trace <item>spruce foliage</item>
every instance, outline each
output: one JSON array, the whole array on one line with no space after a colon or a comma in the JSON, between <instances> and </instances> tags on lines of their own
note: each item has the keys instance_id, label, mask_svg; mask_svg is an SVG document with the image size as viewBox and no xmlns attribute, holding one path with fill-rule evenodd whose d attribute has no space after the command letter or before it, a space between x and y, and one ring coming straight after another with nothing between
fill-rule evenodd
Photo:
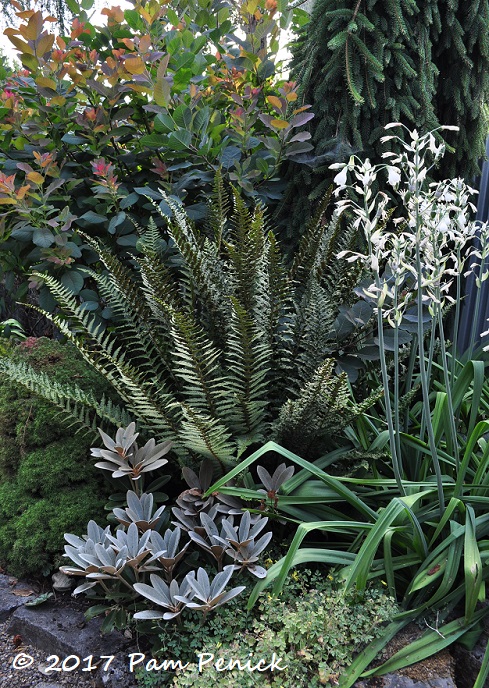
<instances>
[{"instance_id":1,"label":"spruce foliage","mask_svg":"<svg viewBox=\"0 0 489 688\"><path fill-rule=\"evenodd\" d=\"M336 254L351 243L351 233L338 231L338 220L326 221L324 202L304 234L293 261L288 265L273 232L268 229L261 206L250 212L237 193L228 195L218 176L206 228L198 229L188 218L181 205L167 197L173 215L168 231L175 252L169 261L162 258L160 233L153 221L141 235L135 269L121 262L103 243L84 237L99 256L104 269L88 270L107 306L112 309L115 326L105 331L61 283L49 275L43 278L61 306L57 314L47 316L114 388L122 402L120 406L79 390L76 384L62 385L28 368L0 358L0 372L50 399L87 429L100 424L115 426L128 421L125 408L152 437L172 439L180 463L189 463L189 453L210 458L220 470L233 463L251 446L271 438L296 446L298 441L311 448L310 457L333 442L337 433L366 407L353 403L345 375L337 375L330 355L339 348L334 323L339 307L351 298L351 264L337 261ZM301 423L305 415L319 422Z\"/></svg>"},{"instance_id":2,"label":"spruce foliage","mask_svg":"<svg viewBox=\"0 0 489 688\"><path fill-rule=\"evenodd\" d=\"M443 177L462 177L470 179L479 172L478 163L483 154L488 122L483 109L489 93L489 0L347 0L316 0L311 19L295 47L292 76L300 82L304 101L312 104L316 116L309 125L315 147L315 157L308 168L292 169L292 185L286 203L295 200L295 224L299 226L312 201L323 193L331 177L328 167L332 158L344 158L352 151L379 160L383 150L380 140L384 125L397 121L424 133L441 125L457 125L461 131L444 134L447 143L454 152L444 160Z\"/></svg>"}]
</instances>

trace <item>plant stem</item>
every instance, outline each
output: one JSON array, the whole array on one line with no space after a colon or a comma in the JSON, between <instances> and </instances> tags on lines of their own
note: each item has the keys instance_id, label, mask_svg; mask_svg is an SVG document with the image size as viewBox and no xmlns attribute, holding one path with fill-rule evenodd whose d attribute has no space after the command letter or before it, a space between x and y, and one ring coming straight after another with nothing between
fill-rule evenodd
<instances>
[{"instance_id":1,"label":"plant stem","mask_svg":"<svg viewBox=\"0 0 489 688\"><path fill-rule=\"evenodd\" d=\"M475 342L477 335L476 331L479 318L480 307L482 286L482 278L484 265L483 264L485 259L481 258L481 262L479 266L478 276L476 278L477 291L472 324L469 347L467 357L468 361L472 359L475 346Z\"/></svg>"},{"instance_id":2,"label":"plant stem","mask_svg":"<svg viewBox=\"0 0 489 688\"><path fill-rule=\"evenodd\" d=\"M395 429L396 451L398 457L401 457L400 428L399 401L399 326L397 320L395 320L394 337L394 417ZM398 286L396 280L394 287L394 313L397 314L398 304Z\"/></svg>"},{"instance_id":3,"label":"plant stem","mask_svg":"<svg viewBox=\"0 0 489 688\"><path fill-rule=\"evenodd\" d=\"M451 437L452 449L456 463L457 472L460 466L459 446L457 439L457 434L454 411L450 376L448 368L448 363L445 338L444 333L441 310L441 308L438 316L439 320L441 351L441 356L445 382L445 386L447 397L448 412L449 418L449 424Z\"/></svg>"},{"instance_id":4,"label":"plant stem","mask_svg":"<svg viewBox=\"0 0 489 688\"><path fill-rule=\"evenodd\" d=\"M458 360L458 332L460 324L460 318L461 286L461 264L462 266L461 249L457 243L457 264L456 287L455 315L452 347L451 366L451 378L453 382L455 380L456 368Z\"/></svg>"},{"instance_id":5,"label":"plant stem","mask_svg":"<svg viewBox=\"0 0 489 688\"><path fill-rule=\"evenodd\" d=\"M416 250L417 294L417 312L418 344L421 386L423 399L423 418L425 419L428 436L428 443L432 456L437 485L437 489L440 506L440 516L442 516L445 506L442 477L440 465L437 453L436 444L433 429L430 407L429 391L427 374L425 364L424 341L423 314L423 286L422 282L423 278L423 274L421 260L421 226L422 222L419 204L419 180L418 176L419 166L419 151L416 147L415 159L416 171L415 206Z\"/></svg>"},{"instance_id":6,"label":"plant stem","mask_svg":"<svg viewBox=\"0 0 489 688\"><path fill-rule=\"evenodd\" d=\"M405 497L406 493L402 480L402 467L401 458L397 451L397 440L395 434L390 398L389 385L389 379L386 362L384 341L383 328L382 308L378 305L377 310L378 334L381 371L384 391L386 418L388 429L393 465L394 476L401 495ZM380 291L381 288L380 276L376 270L376 286Z\"/></svg>"}]
</instances>

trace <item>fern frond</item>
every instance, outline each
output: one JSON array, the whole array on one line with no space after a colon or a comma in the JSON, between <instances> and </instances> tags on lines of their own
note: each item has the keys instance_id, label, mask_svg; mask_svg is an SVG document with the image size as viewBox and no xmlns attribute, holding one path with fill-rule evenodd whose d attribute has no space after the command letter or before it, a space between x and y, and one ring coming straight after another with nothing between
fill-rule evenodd
<instances>
[{"instance_id":1,"label":"fern frond","mask_svg":"<svg viewBox=\"0 0 489 688\"><path fill-rule=\"evenodd\" d=\"M142 287L148 305L156 319L160 318L169 326L168 313L158 307L158 301L163 302L174 308L179 308L182 304L175 279L165 261L165 257L161 248L161 236L160 231L153 219L150 219L146 230L140 233L138 264L140 268L142 281Z\"/></svg>"},{"instance_id":2,"label":"fern frond","mask_svg":"<svg viewBox=\"0 0 489 688\"><path fill-rule=\"evenodd\" d=\"M131 349L131 359L138 359L138 366L142 371L145 367L149 375L163 373L160 363L165 354L165 345L159 338L160 330L152 320L152 312L146 300L141 298L141 283L135 276L134 271L124 264L119 259L108 247L98 240L85 236L87 243L98 253L103 264L107 270L107 274L101 274L94 271L89 271L90 276L97 282L104 298L112 310L114 319L117 325L116 333L123 337L125 342L130 341Z\"/></svg>"},{"instance_id":3,"label":"fern frond","mask_svg":"<svg viewBox=\"0 0 489 688\"><path fill-rule=\"evenodd\" d=\"M173 354L176 377L183 381L182 392L185 402L198 412L206 411L210 416L215 418L218 413L219 401L223 394L220 373L219 358L222 352L213 346L203 331L190 316L174 311L171 314L171 335L173 342Z\"/></svg>"},{"instance_id":4,"label":"fern frond","mask_svg":"<svg viewBox=\"0 0 489 688\"><path fill-rule=\"evenodd\" d=\"M225 286L222 272L219 268L219 256L215 245L200 236L180 205L169 197L165 196L166 201L172 210L174 221L169 223L168 231L185 263L186 269L182 274L180 294L182 298L189 307L193 307L192 299L198 294L204 301L210 311L220 318L225 321L228 315L228 304L222 297Z\"/></svg>"},{"instance_id":5,"label":"fern frond","mask_svg":"<svg viewBox=\"0 0 489 688\"><path fill-rule=\"evenodd\" d=\"M82 310L77 304L73 296L54 278L44 275L40 275L56 298L61 298L65 315L49 314L34 306L30 306L52 321L61 332L74 344L85 359L112 385L119 395L138 418L149 418L152 422L144 427L153 428L158 434L178 431L174 408L174 397L154 382L148 382L146 376L141 374L137 367L127 361L127 355L122 351L123 344L118 344L117 339L110 333L105 333L102 325L95 325L89 313ZM77 329L73 328L72 321L78 325Z\"/></svg>"},{"instance_id":6,"label":"fern frond","mask_svg":"<svg viewBox=\"0 0 489 688\"><path fill-rule=\"evenodd\" d=\"M290 380L294 375L295 363L293 359L293 347L295 322L293 292L293 286L290 282L278 244L274 234L270 231L267 236L266 253L266 260L268 271L268 278L265 283L266 297L269 303L268 308L268 321L264 323L265 336L270 349L270 366L267 380L269 389L270 410L271 416L276 416L279 407L283 401L284 380Z\"/></svg>"},{"instance_id":7,"label":"fern frond","mask_svg":"<svg viewBox=\"0 0 489 688\"><path fill-rule=\"evenodd\" d=\"M121 407L104 397L98 401L92 393L86 392L76 385L62 384L50 378L47 374L35 370L25 362L14 362L7 358L0 358L0 373L6 378L47 399L58 407L63 418L70 421L80 429L96 433L97 425L108 426L112 429L131 422L127 412Z\"/></svg>"},{"instance_id":8,"label":"fern frond","mask_svg":"<svg viewBox=\"0 0 489 688\"><path fill-rule=\"evenodd\" d=\"M230 439L232 434L217 420L205 414L196 412L189 406L182 404L183 418L181 426L180 437L182 443L189 449L212 460L217 473L222 474L235 462L236 446Z\"/></svg>"},{"instance_id":9,"label":"fern frond","mask_svg":"<svg viewBox=\"0 0 489 688\"><path fill-rule=\"evenodd\" d=\"M219 252L221 247L223 238L226 232L227 220L229 214L230 208L229 196L226 190L223 179L222 172L219 168L215 175L213 187L209 208L208 222L214 242Z\"/></svg>"},{"instance_id":10,"label":"fern frond","mask_svg":"<svg viewBox=\"0 0 489 688\"><path fill-rule=\"evenodd\" d=\"M145 310L144 316L135 312L126 300L125 295L107 274L99 274L92 271L87 271L93 281L97 283L100 295L104 301L111 309L115 325L112 330L112 335L115 346L123 343L124 349L131 351L131 364L137 367L142 379L148 382L157 381L160 387L164 387L168 378L168 370L171 366L168 356L168 347L163 340L162 332L163 328L159 323L155 323L150 309ZM144 301L140 295L139 300Z\"/></svg>"},{"instance_id":11,"label":"fern frond","mask_svg":"<svg viewBox=\"0 0 489 688\"><path fill-rule=\"evenodd\" d=\"M228 337L228 343L225 353L226 368L227 374L223 382L223 386L227 395L226 405L221 405L222 412L226 412L227 424L238 436L254 435L264 423L267 403L267 374L269 370L270 349L262 334L257 332L252 319L236 298L231 298L232 314L229 326Z\"/></svg>"},{"instance_id":12,"label":"fern frond","mask_svg":"<svg viewBox=\"0 0 489 688\"><path fill-rule=\"evenodd\" d=\"M334 325L337 313L338 303L334 303L331 293L320 285L313 274L308 283L306 291L297 306L296 329L295 335L296 347L294 354L298 371L296 382L300 385L309 380L331 350L331 346L335 338Z\"/></svg>"},{"instance_id":13,"label":"fern frond","mask_svg":"<svg viewBox=\"0 0 489 688\"><path fill-rule=\"evenodd\" d=\"M278 419L273 426L273 440L293 449L301 447L307 452L317 441L325 436L332 438L356 417L361 414L374 403L382 393L381 389L377 391L366 400L358 405L352 400L347 376L344 372L339 375L334 374L335 360L327 359L317 370L311 380L306 384L297 398L286 402L280 412Z\"/></svg>"},{"instance_id":14,"label":"fern frond","mask_svg":"<svg viewBox=\"0 0 489 688\"><path fill-rule=\"evenodd\" d=\"M234 295L241 305L250 315L254 313L257 319L265 317L261 311L262 305L256 303L260 278L265 272L266 253L265 248L264 216L262 208L258 207L252 215L238 193L234 190L234 204L233 227L230 233L230 240L226 244L227 253L230 263L230 270L233 281L232 286Z\"/></svg>"},{"instance_id":15,"label":"fern frond","mask_svg":"<svg viewBox=\"0 0 489 688\"><path fill-rule=\"evenodd\" d=\"M313 217L308 221L289 271L289 276L290 280L296 283L304 282L307 278L316 262L316 257L322 238L327 227L326 216L333 191L332 185L323 196Z\"/></svg>"},{"instance_id":16,"label":"fern frond","mask_svg":"<svg viewBox=\"0 0 489 688\"><path fill-rule=\"evenodd\" d=\"M310 289L311 280L320 284L330 299L331 306L337 311L339 306L352 303L355 298L354 289L362 277L362 267L360 262L352 264L345 260L340 260L336 257L340 252L353 249L355 243L358 239L358 234L352 224L346 225L334 214L320 240L315 259L311 272L309 282L306 282L306 290Z\"/></svg>"}]
</instances>

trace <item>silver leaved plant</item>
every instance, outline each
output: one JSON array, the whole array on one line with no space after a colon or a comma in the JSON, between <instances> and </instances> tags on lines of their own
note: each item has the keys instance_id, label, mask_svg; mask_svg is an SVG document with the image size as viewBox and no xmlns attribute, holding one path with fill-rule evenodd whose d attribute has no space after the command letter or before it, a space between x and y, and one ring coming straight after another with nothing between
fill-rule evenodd
<instances>
[{"instance_id":1,"label":"silver leaved plant","mask_svg":"<svg viewBox=\"0 0 489 688\"><path fill-rule=\"evenodd\" d=\"M221 525L221 531L219 531L217 526L213 519L204 512L200 512L201 525L205 532L201 534L195 530L190 530L188 534L192 541L211 554L216 561L220 571L227 545L226 541L223 540L224 532Z\"/></svg>"},{"instance_id":2,"label":"silver leaved plant","mask_svg":"<svg viewBox=\"0 0 489 688\"><path fill-rule=\"evenodd\" d=\"M115 536L110 534L107 537L114 552L117 553L124 552L126 556L126 564L132 568L137 573L150 570L158 570L154 567L149 567L143 564L144 560L150 556L151 552L148 546L148 542L152 531L147 531L140 537L137 525L133 522L126 531L120 529L116 531Z\"/></svg>"},{"instance_id":3,"label":"silver leaved plant","mask_svg":"<svg viewBox=\"0 0 489 688\"><path fill-rule=\"evenodd\" d=\"M211 583L207 572L200 566L196 573L192 571L188 573L185 579L188 583L193 593L191 597L187 596L177 596L176 599L180 601L188 608L203 612L205 616L210 611L228 602L242 592L246 586L238 586L226 592L224 591L232 576L234 571L234 566L230 565L225 567L222 572L218 572ZM196 597L200 602L192 601Z\"/></svg>"},{"instance_id":4,"label":"silver leaved plant","mask_svg":"<svg viewBox=\"0 0 489 688\"><path fill-rule=\"evenodd\" d=\"M131 423L126 429L118 428L115 441L99 429L105 448L91 448L92 456L104 459L94 465L103 470L111 471L113 478L129 477L133 481L139 480L142 474L159 468L168 463L167 459L160 458L169 452L172 445L171 440L159 444L152 438L140 449L136 442L135 424Z\"/></svg>"},{"instance_id":5,"label":"silver leaved plant","mask_svg":"<svg viewBox=\"0 0 489 688\"><path fill-rule=\"evenodd\" d=\"M268 522L268 518L262 517L252 525L250 514L248 511L244 512L240 522L239 527L235 527L227 520L222 521L222 532L225 536L216 538L226 545L225 552L233 558L235 562L234 569L239 570L246 568L250 573L259 578L264 578L266 575L266 570L257 564L260 555L268 545L272 537L272 533L268 532L256 541L256 539Z\"/></svg>"},{"instance_id":6,"label":"silver leaved plant","mask_svg":"<svg viewBox=\"0 0 489 688\"><path fill-rule=\"evenodd\" d=\"M174 570L185 554L190 544L190 540L179 550L179 546L182 532L181 528L177 527L174 531L167 529L162 537L157 531L151 532L149 547L153 556L148 562L156 561L163 569L164 574L168 581L172 580L174 574Z\"/></svg>"},{"instance_id":7,"label":"silver leaved plant","mask_svg":"<svg viewBox=\"0 0 489 688\"><path fill-rule=\"evenodd\" d=\"M191 600L193 596L192 589L186 577L179 586L177 580L172 580L168 586L159 576L152 574L150 577L151 585L140 583L133 584L135 591L155 604L168 610L165 612L154 610L146 610L134 613L134 619L145 620L158 620L156 619L170 620L180 615L186 603L181 600Z\"/></svg>"},{"instance_id":8,"label":"silver leaved plant","mask_svg":"<svg viewBox=\"0 0 489 688\"><path fill-rule=\"evenodd\" d=\"M113 514L122 525L128 527L131 523L135 523L138 529L143 532L151 530L158 530L162 523L165 506L161 506L157 510L153 512L154 499L152 493L144 493L138 496L134 491L130 490L126 493L127 508L113 508Z\"/></svg>"}]
</instances>

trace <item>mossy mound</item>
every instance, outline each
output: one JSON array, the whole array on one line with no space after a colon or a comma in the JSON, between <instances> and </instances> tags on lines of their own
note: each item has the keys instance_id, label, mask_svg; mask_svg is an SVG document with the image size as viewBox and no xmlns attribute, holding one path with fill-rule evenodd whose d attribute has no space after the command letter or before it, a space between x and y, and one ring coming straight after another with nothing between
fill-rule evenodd
<instances>
[{"instance_id":1,"label":"mossy mound","mask_svg":"<svg viewBox=\"0 0 489 688\"><path fill-rule=\"evenodd\" d=\"M104 505L111 489L102 472L95 468L89 454L89 447L94 445L94 436L75 432L60 416L59 409L25 389L7 381L0 381L0 561L10 573L20 576L45 574L59 565L64 543L64 532L85 532L87 522L92 518L102 523L105 519ZM100 396L107 391L107 385L93 369L86 364L72 346L43 338L26 340L12 352L12 359L24 361L58 381L64 384L75 379L80 386Z\"/></svg>"}]
</instances>

